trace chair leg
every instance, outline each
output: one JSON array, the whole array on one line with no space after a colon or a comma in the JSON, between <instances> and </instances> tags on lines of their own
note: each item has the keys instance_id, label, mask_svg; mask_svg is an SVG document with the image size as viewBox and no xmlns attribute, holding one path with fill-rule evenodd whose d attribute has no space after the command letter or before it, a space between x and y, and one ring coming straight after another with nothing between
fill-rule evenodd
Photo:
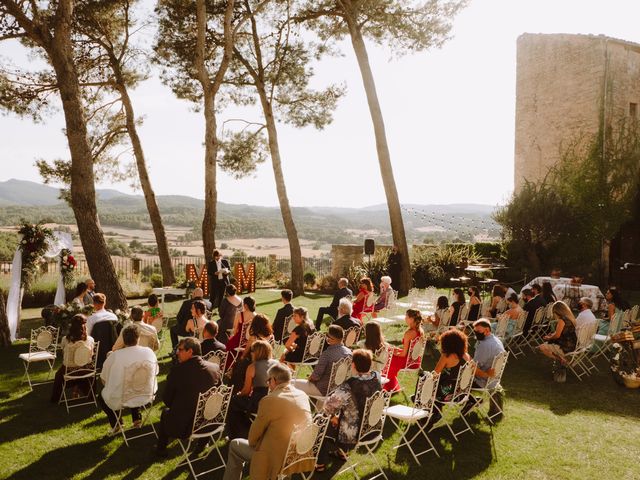
<instances>
[{"instance_id":1,"label":"chair leg","mask_svg":"<svg viewBox=\"0 0 640 480\"><path fill-rule=\"evenodd\" d=\"M23 376L21 383L24 383L25 376L26 377L30 390L33 391L33 387L30 378L29 371L28 371L30 364L31 363L23 360L25 370L25 374Z\"/></svg>"}]
</instances>

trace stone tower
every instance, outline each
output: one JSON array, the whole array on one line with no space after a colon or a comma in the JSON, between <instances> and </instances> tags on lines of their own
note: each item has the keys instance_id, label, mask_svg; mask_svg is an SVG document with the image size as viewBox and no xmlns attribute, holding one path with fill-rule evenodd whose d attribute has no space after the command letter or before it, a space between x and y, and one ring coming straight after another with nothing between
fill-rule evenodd
<instances>
[{"instance_id":1,"label":"stone tower","mask_svg":"<svg viewBox=\"0 0 640 480\"><path fill-rule=\"evenodd\" d=\"M517 47L516 124L515 138L514 183L517 192L527 180L534 181L542 179L551 167L557 163L565 146L581 139L592 139L600 130L600 124L611 127L613 120L626 116L636 118L640 115L640 45L604 36L560 34L523 34L518 38Z\"/></svg>"}]
</instances>

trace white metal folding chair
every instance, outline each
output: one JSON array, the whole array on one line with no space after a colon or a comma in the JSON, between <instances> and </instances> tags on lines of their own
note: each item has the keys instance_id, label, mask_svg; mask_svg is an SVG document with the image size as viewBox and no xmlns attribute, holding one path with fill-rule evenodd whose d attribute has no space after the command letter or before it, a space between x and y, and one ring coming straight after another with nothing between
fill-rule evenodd
<instances>
[{"instance_id":1,"label":"white metal folding chair","mask_svg":"<svg viewBox=\"0 0 640 480\"><path fill-rule=\"evenodd\" d=\"M297 473L305 480L311 479L314 472L313 468L317 462L318 457L326 432L329 422L329 417L321 414L317 414L310 423L296 425L291 435L283 463L282 469L278 475L278 480L283 480ZM308 473L299 471L302 467L301 464L308 464L311 469Z\"/></svg>"},{"instance_id":2,"label":"white metal folding chair","mask_svg":"<svg viewBox=\"0 0 640 480\"><path fill-rule=\"evenodd\" d=\"M319 409L326 399L329 396L346 380L349 378L352 361L352 356L347 356L333 363L326 395L324 396L319 396L309 395L310 398L313 399L318 409Z\"/></svg>"},{"instance_id":3,"label":"white metal folding chair","mask_svg":"<svg viewBox=\"0 0 640 480\"><path fill-rule=\"evenodd\" d=\"M611 337L620 331L624 313L618 311L610 321L608 330L606 335L598 334L594 334L593 339L597 346L595 352L592 356L591 360L594 361L601 356L605 359L607 353L611 346Z\"/></svg>"},{"instance_id":4,"label":"white metal folding chair","mask_svg":"<svg viewBox=\"0 0 640 480\"><path fill-rule=\"evenodd\" d=\"M374 354L374 358L373 361L376 366L375 369L380 371L381 375L381 382L384 386L388 381L388 374L393 356L394 346L389 344L384 343Z\"/></svg>"},{"instance_id":5,"label":"white metal folding chair","mask_svg":"<svg viewBox=\"0 0 640 480\"><path fill-rule=\"evenodd\" d=\"M475 375L476 365L473 361L470 361L460 368L453 393L449 400L440 401L441 407L437 403L435 408L439 410L443 421L457 442L458 436L468 431L473 432L471 427L462 413L462 409L470 399L470 392L473 384L473 380ZM448 406L457 411L459 415L466 427L456 433L444 416L443 411Z\"/></svg>"},{"instance_id":6,"label":"white metal folding chair","mask_svg":"<svg viewBox=\"0 0 640 480\"><path fill-rule=\"evenodd\" d=\"M358 480L359 478L356 469L359 463L355 461L353 453L357 453L358 449L364 449L367 455L367 459L372 459L379 473L373 476L367 476L369 480L382 476L386 479L388 479L375 453L375 449L383 440L382 433L386 416L385 411L388 405L392 393L382 390L375 393L366 400L357 441L352 453L348 458L342 469L338 472L336 477L350 470Z\"/></svg>"},{"instance_id":7,"label":"white metal folding chair","mask_svg":"<svg viewBox=\"0 0 640 480\"><path fill-rule=\"evenodd\" d=\"M402 373L410 372L419 371L422 361L423 356L425 349L425 340L424 336L420 336L415 338L411 341L407 352L406 363L404 367L398 371Z\"/></svg>"},{"instance_id":8,"label":"white metal folding chair","mask_svg":"<svg viewBox=\"0 0 640 480\"><path fill-rule=\"evenodd\" d=\"M183 452L184 457L178 466L188 465L194 479L212 472L226 467L226 463L217 443L222 438L228 409L232 393L233 387L220 385L199 394L198 401L191 434L184 445L182 438L177 440ZM215 450L222 464L202 472L196 473L194 464L208 457L213 450ZM194 443L208 439L214 445L205 455L191 457L191 448Z\"/></svg>"},{"instance_id":9,"label":"white metal folding chair","mask_svg":"<svg viewBox=\"0 0 640 480\"><path fill-rule=\"evenodd\" d=\"M344 344L347 348L351 348L355 346L359 340L362 328L357 326L353 326L349 328L344 332Z\"/></svg>"},{"instance_id":10,"label":"white metal folding chair","mask_svg":"<svg viewBox=\"0 0 640 480\"><path fill-rule=\"evenodd\" d=\"M366 299L360 318L363 324L372 319L374 311L376 300L377 302L377 296L372 292L370 292Z\"/></svg>"},{"instance_id":11,"label":"white metal folding chair","mask_svg":"<svg viewBox=\"0 0 640 480\"><path fill-rule=\"evenodd\" d=\"M523 346L526 345L532 351L543 342L543 337L546 333L550 325L550 320L547 319L547 307L540 307L535 312L527 337L523 336L521 337Z\"/></svg>"},{"instance_id":12,"label":"white metal folding chair","mask_svg":"<svg viewBox=\"0 0 640 480\"><path fill-rule=\"evenodd\" d=\"M524 340L523 331L524 325L526 321L527 317L527 312L523 310L518 317L515 322L515 326L512 332L506 337L505 346L517 359L519 355L524 355L524 351L521 345L527 342L525 338Z\"/></svg>"},{"instance_id":13,"label":"white metal folding chair","mask_svg":"<svg viewBox=\"0 0 640 480\"><path fill-rule=\"evenodd\" d=\"M597 370L588 356L590 350L593 345L595 336L597 331L597 322L593 322L576 329L577 342L575 350L564 355L566 366L581 382L583 376L590 374L592 370Z\"/></svg>"},{"instance_id":14,"label":"white metal folding chair","mask_svg":"<svg viewBox=\"0 0 640 480\"><path fill-rule=\"evenodd\" d=\"M493 413L484 414L489 422L493 423L494 418L503 414L503 410L500 403L496 402L494 399L496 395L501 395L501 381L509 356L509 352L505 350L497 355L494 359L491 367L494 371L494 377L487 379L486 387L472 387L472 392L476 392L487 396L489 405L489 411L491 410L491 406L494 404L497 410ZM477 408L480 404L476 404L473 408Z\"/></svg>"},{"instance_id":15,"label":"white metal folding chair","mask_svg":"<svg viewBox=\"0 0 640 480\"><path fill-rule=\"evenodd\" d=\"M640 305L635 305L631 308L629 318L630 323L633 323L638 319L640 311Z\"/></svg>"},{"instance_id":16,"label":"white metal folding chair","mask_svg":"<svg viewBox=\"0 0 640 480\"><path fill-rule=\"evenodd\" d=\"M401 428L401 423L405 423L405 427L401 431L401 437L398 445L393 448L397 449L406 446L418 465L421 465L418 457L432 451L439 457L437 450L429 438L425 429L433 413L440 374L431 372L424 372L419 379L416 389L414 405L410 407L405 405L398 404L386 408L385 413L396 427ZM418 452L411 446L421 435L431 448ZM408 437L409 430L412 425L416 425L417 431L413 436Z\"/></svg>"},{"instance_id":17,"label":"white metal folding chair","mask_svg":"<svg viewBox=\"0 0 640 480\"><path fill-rule=\"evenodd\" d=\"M301 369L298 367L307 366L312 366L316 364L323 350L323 348L326 338L325 334L318 332L314 332L308 336L305 346L301 362L287 362L292 366L296 367L294 375L296 379Z\"/></svg>"},{"instance_id":18,"label":"white metal folding chair","mask_svg":"<svg viewBox=\"0 0 640 480\"><path fill-rule=\"evenodd\" d=\"M42 326L31 331L31 336L29 348L29 352L25 353L19 354L19 358L23 361L25 371L22 381L26 378L30 388L32 391L34 385L38 385L49 382L57 354L57 345L59 333L59 329L51 326ZM49 369L46 382L32 383L30 377L29 372L29 368L32 363L38 363L40 362L47 362Z\"/></svg>"},{"instance_id":19,"label":"white metal folding chair","mask_svg":"<svg viewBox=\"0 0 640 480\"><path fill-rule=\"evenodd\" d=\"M203 356L203 360L213 363L219 366L221 375L224 376L225 372L226 372L227 360L229 352L225 351L217 350L219 351L212 351Z\"/></svg>"},{"instance_id":20,"label":"white metal folding chair","mask_svg":"<svg viewBox=\"0 0 640 480\"><path fill-rule=\"evenodd\" d=\"M97 370L97 357L100 345L100 342L95 342L92 349L85 345L81 345L76 348L73 354L73 363L77 366L67 368L66 372L63 377L63 384L61 396L59 403L64 403L67 411L71 408L93 404L97 407L95 387L96 374ZM78 398L68 398L67 393L67 389L68 383L76 382L82 380L87 381L89 385L89 389L87 394Z\"/></svg>"},{"instance_id":21,"label":"white metal folding chair","mask_svg":"<svg viewBox=\"0 0 640 480\"><path fill-rule=\"evenodd\" d=\"M128 441L150 435L157 436L153 423L149 422L150 431L142 432L142 430L147 423L152 409L157 389L157 382L158 366L150 361L135 363L125 368L122 398L122 409L117 412L117 423L122 424L122 419L124 408L138 408L142 409L142 417L140 425L136 425L128 429L122 428L120 431L123 437L125 444L129 446ZM128 436L127 433L136 430L136 434Z\"/></svg>"},{"instance_id":22,"label":"white metal folding chair","mask_svg":"<svg viewBox=\"0 0 640 480\"><path fill-rule=\"evenodd\" d=\"M282 339L281 343L285 345L286 341L296 327L297 326L293 317L293 315L289 315L291 316L286 317L285 322L284 320L283 330L281 338Z\"/></svg>"},{"instance_id":23,"label":"white metal folding chair","mask_svg":"<svg viewBox=\"0 0 640 480\"><path fill-rule=\"evenodd\" d=\"M441 309L436 312L440 321L436 331L438 335L449 329L451 318L451 312L448 307L444 309Z\"/></svg>"}]
</instances>

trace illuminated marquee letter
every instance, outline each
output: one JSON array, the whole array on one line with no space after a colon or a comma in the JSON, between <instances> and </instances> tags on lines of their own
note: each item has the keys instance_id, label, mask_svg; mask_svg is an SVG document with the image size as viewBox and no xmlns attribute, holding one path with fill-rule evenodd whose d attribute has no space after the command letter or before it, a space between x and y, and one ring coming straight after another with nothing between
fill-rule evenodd
<instances>
[{"instance_id":1,"label":"illuminated marquee letter","mask_svg":"<svg viewBox=\"0 0 640 480\"><path fill-rule=\"evenodd\" d=\"M246 289L247 293L255 292L255 263L249 263L247 272L242 263L234 263L234 269L235 285L238 293L241 294Z\"/></svg>"},{"instance_id":2,"label":"illuminated marquee letter","mask_svg":"<svg viewBox=\"0 0 640 480\"><path fill-rule=\"evenodd\" d=\"M203 289L204 295L205 298L209 296L208 287L208 279L207 268L206 264L200 267L200 275L197 274L196 266L193 264L186 264L186 278L188 282L194 282L195 288L199 287Z\"/></svg>"}]
</instances>

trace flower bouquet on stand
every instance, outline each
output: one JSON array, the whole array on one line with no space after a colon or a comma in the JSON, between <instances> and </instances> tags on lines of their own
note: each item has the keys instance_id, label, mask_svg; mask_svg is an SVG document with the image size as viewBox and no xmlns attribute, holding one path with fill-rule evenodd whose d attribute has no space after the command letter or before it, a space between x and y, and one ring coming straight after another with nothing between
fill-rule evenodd
<instances>
[{"instance_id":1,"label":"flower bouquet on stand","mask_svg":"<svg viewBox=\"0 0 640 480\"><path fill-rule=\"evenodd\" d=\"M77 266L77 262L69 249L63 249L60 254L60 264L61 272L63 279L65 287L70 287L73 285L75 277L75 271Z\"/></svg>"}]
</instances>

